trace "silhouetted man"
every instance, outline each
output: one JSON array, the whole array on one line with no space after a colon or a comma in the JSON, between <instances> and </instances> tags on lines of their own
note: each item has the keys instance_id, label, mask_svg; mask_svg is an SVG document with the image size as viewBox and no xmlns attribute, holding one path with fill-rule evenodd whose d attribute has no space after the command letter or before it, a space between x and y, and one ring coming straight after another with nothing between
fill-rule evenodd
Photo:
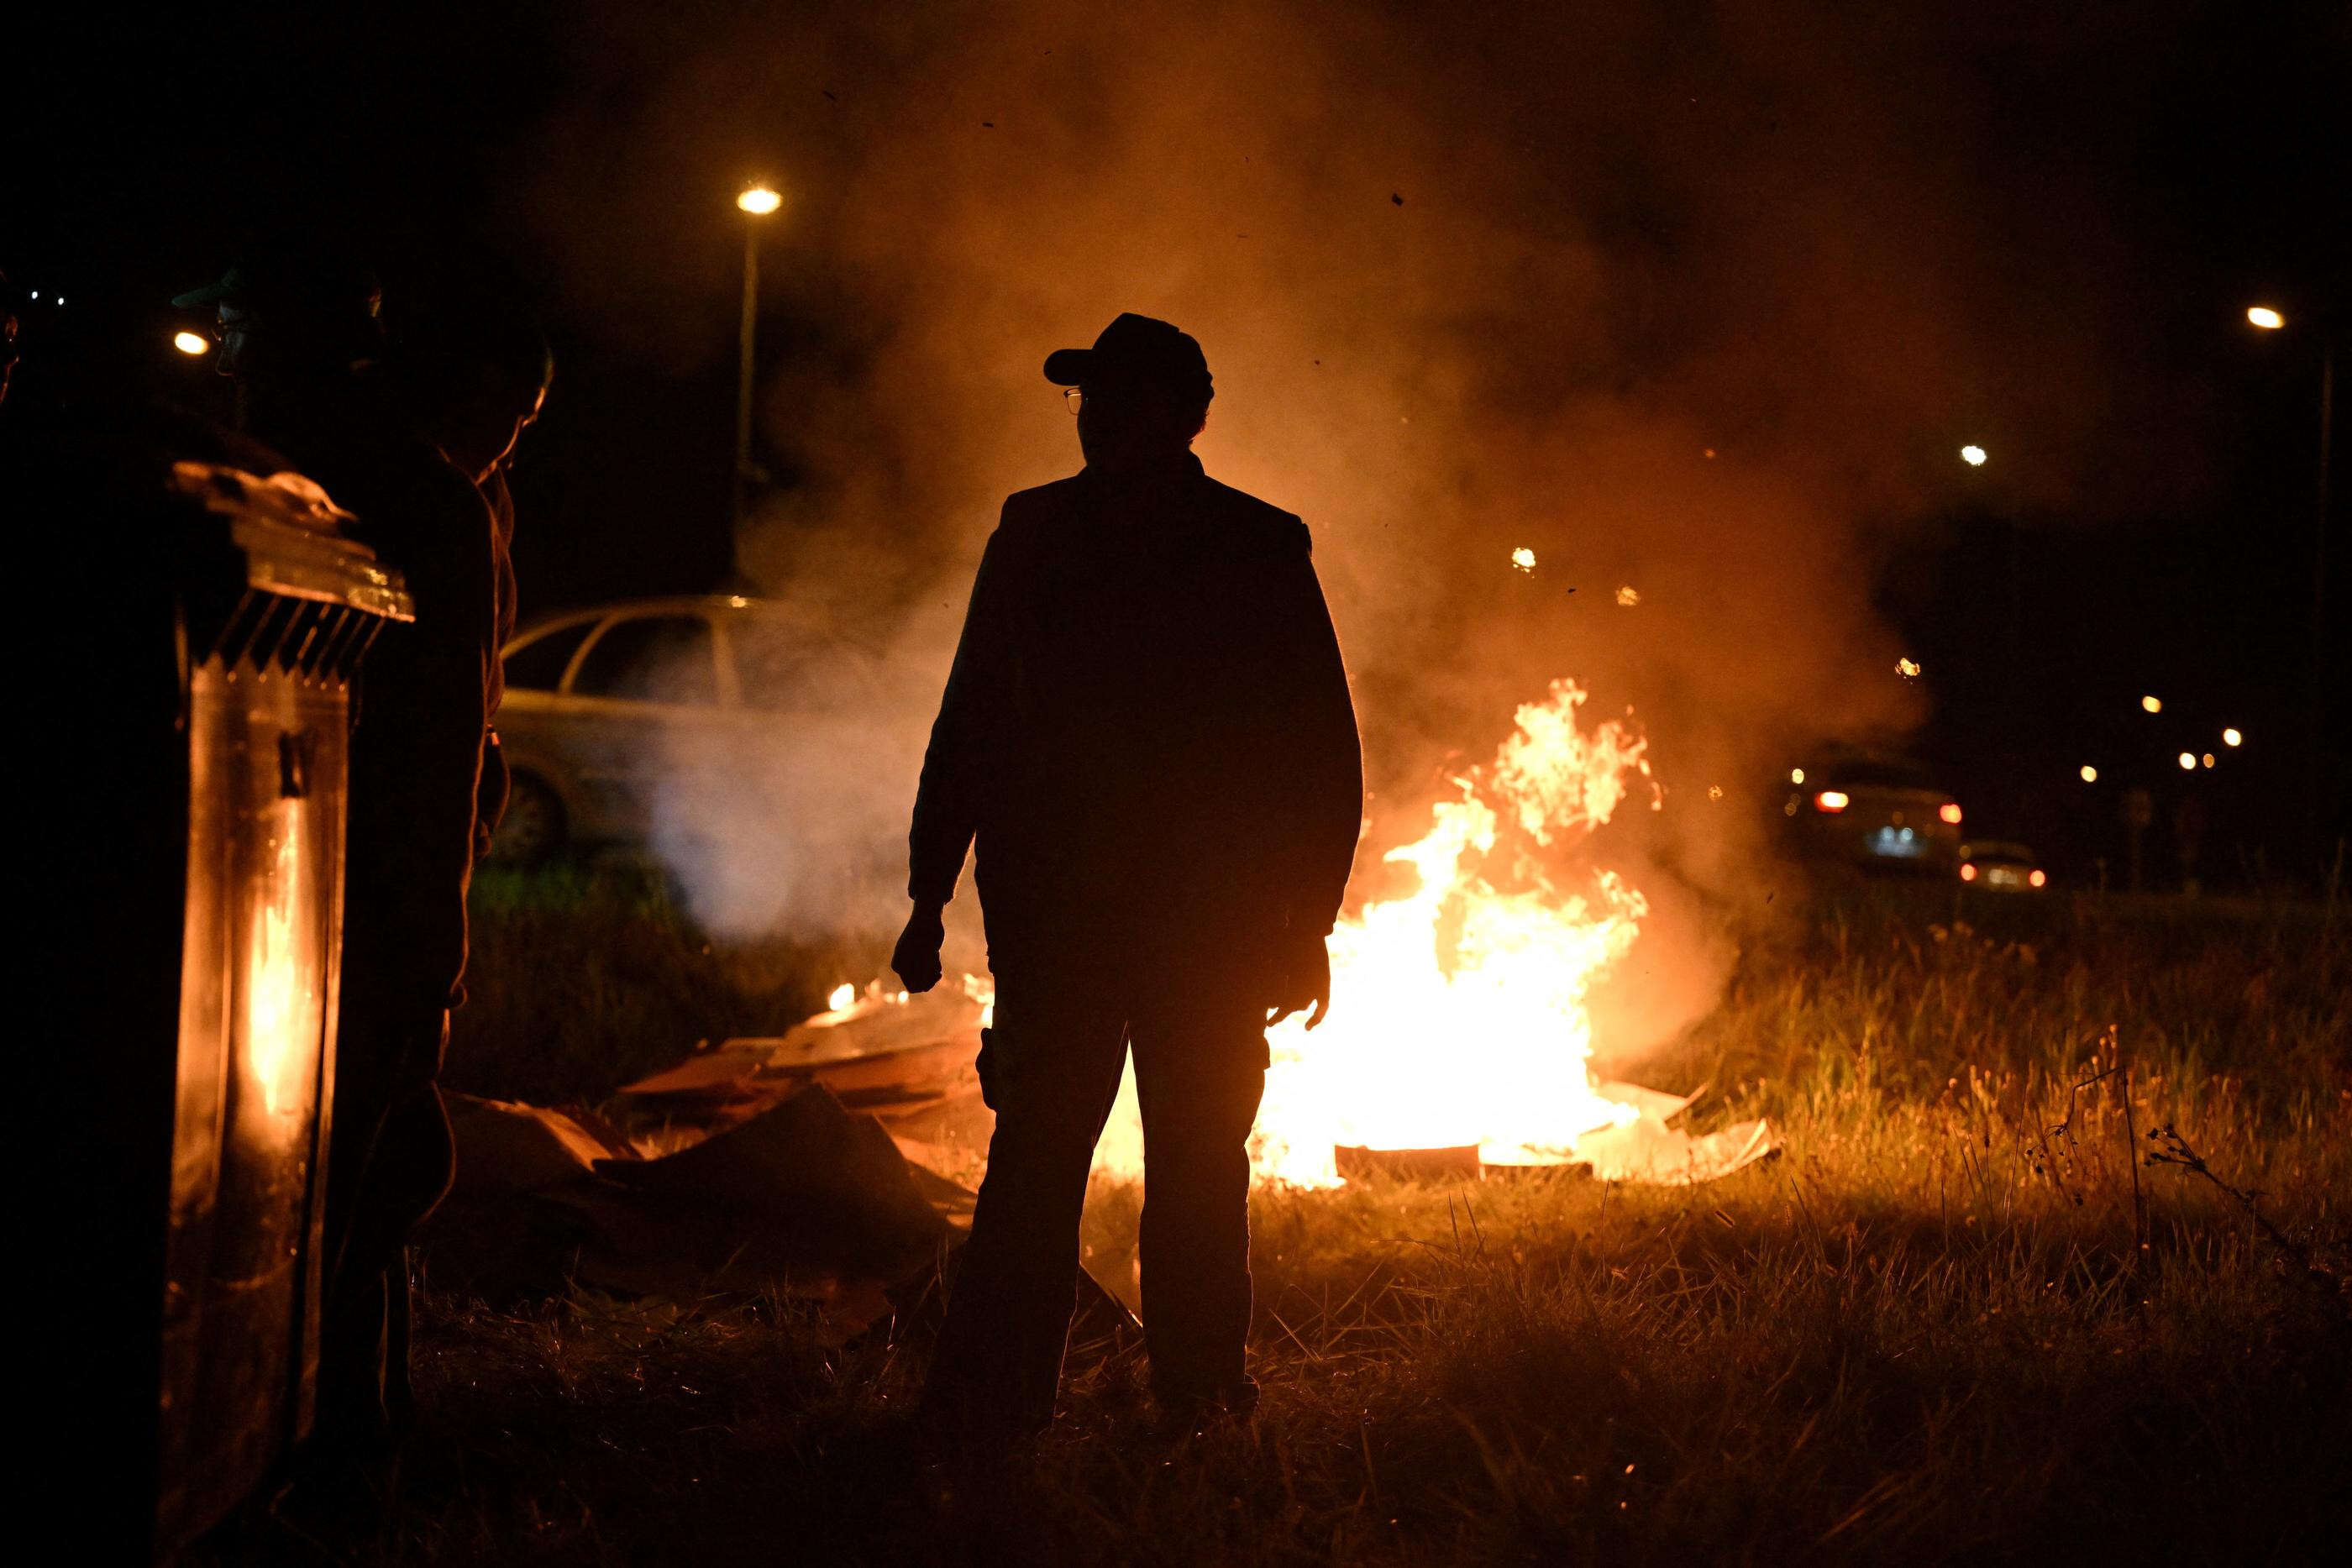
<instances>
[{"instance_id":1,"label":"silhouetted man","mask_svg":"<svg viewBox=\"0 0 2352 1568\"><path fill-rule=\"evenodd\" d=\"M926 991L940 977L941 915L972 844L998 999L979 1061L984 1094L997 1118L985 1179L927 1390L926 1406L966 1439L1016 1439L1049 1423L1076 1294L1079 1220L1093 1150L1132 1047L1150 1166L1140 1238L1143 1307L1153 1390L1166 1416L1182 1424L1255 1403L1244 1354L1250 1312L1247 1140L1263 1092L1268 1022L1312 1008L1311 1029L1328 1007L1327 938L1339 905L1360 824L1361 764L1345 670L1298 518L1207 478L1188 447L1204 423L1213 384L1198 343L1169 324L1129 314L1114 320L1091 349L1056 351L1045 370L1076 406L1084 471L1010 497L986 550L925 763L910 836L912 914L893 958L905 983Z\"/></svg>"},{"instance_id":2,"label":"silhouetted man","mask_svg":"<svg viewBox=\"0 0 2352 1568\"><path fill-rule=\"evenodd\" d=\"M454 1155L436 1085L450 1009L460 997L467 946L466 911L495 636L496 594L491 519L481 494L421 433L385 382L374 277L330 256L290 249L247 258L215 286L176 298L177 308L217 307L221 371L236 378L245 423L358 517L357 534L406 578L416 621L384 629L363 664L351 751L342 957L324 1237L328 1284L321 1324L318 1435L327 1455L365 1462L391 1458L408 1418L408 1238L448 1186Z\"/></svg>"}]
</instances>

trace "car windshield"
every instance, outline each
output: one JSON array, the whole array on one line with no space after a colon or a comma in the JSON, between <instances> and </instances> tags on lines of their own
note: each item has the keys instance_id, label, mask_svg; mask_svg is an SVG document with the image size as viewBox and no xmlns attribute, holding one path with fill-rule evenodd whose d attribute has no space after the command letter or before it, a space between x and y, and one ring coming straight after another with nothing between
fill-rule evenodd
<instances>
[{"instance_id":1,"label":"car windshield","mask_svg":"<svg viewBox=\"0 0 2352 1568\"><path fill-rule=\"evenodd\" d=\"M505 658L505 683L509 688L555 692L575 652L598 622L592 618L529 636L515 645Z\"/></svg>"},{"instance_id":2,"label":"car windshield","mask_svg":"<svg viewBox=\"0 0 2352 1568\"><path fill-rule=\"evenodd\" d=\"M583 657L570 690L576 695L677 705L709 705L717 702L714 640L709 622L696 614L635 616L609 623Z\"/></svg>"}]
</instances>

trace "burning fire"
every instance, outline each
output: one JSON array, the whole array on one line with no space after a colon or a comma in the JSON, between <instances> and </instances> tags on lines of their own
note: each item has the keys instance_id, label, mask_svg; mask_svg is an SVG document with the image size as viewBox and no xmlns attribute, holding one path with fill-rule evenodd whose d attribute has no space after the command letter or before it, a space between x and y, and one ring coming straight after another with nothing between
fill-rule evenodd
<instances>
[{"instance_id":1,"label":"burning fire","mask_svg":"<svg viewBox=\"0 0 2352 1568\"><path fill-rule=\"evenodd\" d=\"M1332 934L1333 1005L1328 1023L1310 1034L1296 1018L1271 1033L1272 1066L1251 1152L1257 1177L1305 1186L1336 1186L1335 1145L1410 1149L1476 1145L1488 1164L1556 1164L1573 1159L1579 1136L1634 1121L1636 1110L1596 1092L1589 1064L1593 1044L1585 999L1591 986L1631 949L1648 907L1639 891L1605 871L1571 888L1560 857L1612 816L1638 778L1647 781L1646 740L1615 718L1581 731L1576 719L1588 694L1562 679L1542 702L1525 705L1492 764L1454 780L1454 796L1438 802L1430 832L1384 857L1413 873L1412 891L1367 904ZM1142 1147L1130 1071L1097 1154L1097 1165L1129 1175L1140 1172Z\"/></svg>"}]
</instances>

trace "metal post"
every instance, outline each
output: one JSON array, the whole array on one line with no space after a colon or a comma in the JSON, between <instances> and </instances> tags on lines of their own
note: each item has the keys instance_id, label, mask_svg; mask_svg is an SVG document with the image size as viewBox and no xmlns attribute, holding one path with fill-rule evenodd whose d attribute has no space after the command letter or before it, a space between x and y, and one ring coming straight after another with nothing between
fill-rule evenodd
<instances>
[{"instance_id":1,"label":"metal post","mask_svg":"<svg viewBox=\"0 0 2352 1568\"><path fill-rule=\"evenodd\" d=\"M744 518L752 473L751 448L759 224L756 216L747 214L745 222L745 246L740 337L739 393L734 464L731 488L730 519L739 531Z\"/></svg>"}]
</instances>

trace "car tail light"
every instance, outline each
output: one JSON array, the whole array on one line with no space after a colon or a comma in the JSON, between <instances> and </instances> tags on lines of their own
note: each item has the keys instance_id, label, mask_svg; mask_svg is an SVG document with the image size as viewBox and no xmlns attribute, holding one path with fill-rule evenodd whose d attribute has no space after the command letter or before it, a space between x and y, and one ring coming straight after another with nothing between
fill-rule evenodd
<instances>
[{"instance_id":1,"label":"car tail light","mask_svg":"<svg viewBox=\"0 0 2352 1568\"><path fill-rule=\"evenodd\" d=\"M1961 823L1963 817L1962 810L1957 802L1947 802L1940 807L1938 813L1940 820L1947 824L1957 826Z\"/></svg>"},{"instance_id":2,"label":"car tail light","mask_svg":"<svg viewBox=\"0 0 2352 1568\"><path fill-rule=\"evenodd\" d=\"M2031 872L2028 879L2031 885L2035 888L2040 888L2045 886L2047 879L2045 873L2038 868Z\"/></svg>"},{"instance_id":3,"label":"car tail light","mask_svg":"<svg viewBox=\"0 0 2352 1568\"><path fill-rule=\"evenodd\" d=\"M1959 869L1959 875L1963 881L1975 881L1978 875L1978 867L1972 862L1964 862Z\"/></svg>"},{"instance_id":4,"label":"car tail light","mask_svg":"<svg viewBox=\"0 0 2352 1568\"><path fill-rule=\"evenodd\" d=\"M1850 802L1846 793L1833 789L1818 792L1814 798L1814 806L1822 812L1833 814L1844 810Z\"/></svg>"}]
</instances>

